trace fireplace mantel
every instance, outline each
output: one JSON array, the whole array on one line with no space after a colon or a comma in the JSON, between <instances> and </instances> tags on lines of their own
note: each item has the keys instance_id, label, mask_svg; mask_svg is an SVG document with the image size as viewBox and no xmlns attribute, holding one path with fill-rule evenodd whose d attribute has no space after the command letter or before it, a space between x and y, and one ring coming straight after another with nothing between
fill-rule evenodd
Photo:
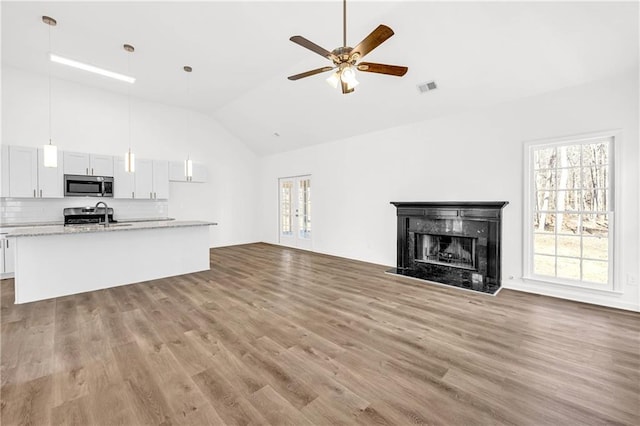
<instances>
[{"instance_id":1,"label":"fireplace mantel","mask_svg":"<svg viewBox=\"0 0 640 426\"><path fill-rule=\"evenodd\" d=\"M495 294L501 286L501 229L502 209L509 203L505 201L441 201L439 202L391 202L397 209L397 268L389 272L420 279L446 284L491 294Z\"/></svg>"}]
</instances>

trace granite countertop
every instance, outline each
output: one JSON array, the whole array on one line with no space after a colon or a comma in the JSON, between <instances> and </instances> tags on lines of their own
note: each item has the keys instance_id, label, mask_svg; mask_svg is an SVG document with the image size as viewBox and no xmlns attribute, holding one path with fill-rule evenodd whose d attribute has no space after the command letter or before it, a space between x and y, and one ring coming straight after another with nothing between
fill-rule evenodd
<instances>
[{"instance_id":1,"label":"granite countertop","mask_svg":"<svg viewBox=\"0 0 640 426\"><path fill-rule=\"evenodd\" d=\"M99 225L73 225L69 226L57 225L33 226L17 227L0 229L0 236L5 238L22 237L30 237L54 235L64 235L86 233L94 233L111 232L130 231L152 229L159 229L216 225L218 223L202 221L189 221L161 220L159 221L133 221L119 222L106 227Z\"/></svg>"},{"instance_id":2,"label":"granite countertop","mask_svg":"<svg viewBox=\"0 0 640 426\"><path fill-rule=\"evenodd\" d=\"M29 222L21 223L1 224L0 229L8 228L25 227L53 226L60 226L65 223L62 221L55 221L53 222ZM173 218L160 217L158 218L142 218L120 219L116 218L118 223L142 222L161 221L169 221L176 220Z\"/></svg>"}]
</instances>

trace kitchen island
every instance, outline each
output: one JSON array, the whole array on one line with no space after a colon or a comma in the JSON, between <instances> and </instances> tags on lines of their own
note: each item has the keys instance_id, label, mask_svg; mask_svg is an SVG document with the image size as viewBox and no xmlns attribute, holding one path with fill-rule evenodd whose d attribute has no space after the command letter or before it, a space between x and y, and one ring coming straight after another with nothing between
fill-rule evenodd
<instances>
[{"instance_id":1,"label":"kitchen island","mask_svg":"<svg viewBox=\"0 0 640 426\"><path fill-rule=\"evenodd\" d=\"M14 239L15 255L15 303L24 303L189 273L209 270L209 226L216 223L196 221L172 221L136 222L111 224L107 228L101 225L69 226L56 225L12 228L5 237Z\"/></svg>"}]
</instances>

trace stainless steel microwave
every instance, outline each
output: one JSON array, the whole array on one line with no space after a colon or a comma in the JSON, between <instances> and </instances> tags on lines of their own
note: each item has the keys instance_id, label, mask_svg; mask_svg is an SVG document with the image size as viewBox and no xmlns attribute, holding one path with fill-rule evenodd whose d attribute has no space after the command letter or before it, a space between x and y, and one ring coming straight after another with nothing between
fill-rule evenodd
<instances>
[{"instance_id":1,"label":"stainless steel microwave","mask_svg":"<svg viewBox=\"0 0 640 426\"><path fill-rule=\"evenodd\" d=\"M113 177L101 176L68 175L67 175L65 173L64 178L64 196L81 196L104 197L113 197Z\"/></svg>"}]
</instances>

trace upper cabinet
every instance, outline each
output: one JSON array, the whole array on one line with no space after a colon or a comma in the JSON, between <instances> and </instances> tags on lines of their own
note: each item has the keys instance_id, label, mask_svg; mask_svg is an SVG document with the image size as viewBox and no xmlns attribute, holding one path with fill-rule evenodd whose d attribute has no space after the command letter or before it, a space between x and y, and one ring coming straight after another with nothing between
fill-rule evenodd
<instances>
[{"instance_id":1,"label":"upper cabinet","mask_svg":"<svg viewBox=\"0 0 640 426\"><path fill-rule=\"evenodd\" d=\"M153 163L153 185L154 199L169 199L169 161L155 160Z\"/></svg>"},{"instance_id":2,"label":"upper cabinet","mask_svg":"<svg viewBox=\"0 0 640 426\"><path fill-rule=\"evenodd\" d=\"M34 198L38 196L38 183L37 179L38 175L37 148L31 147L26 147L10 146L8 151L9 157L9 197L25 197Z\"/></svg>"},{"instance_id":3,"label":"upper cabinet","mask_svg":"<svg viewBox=\"0 0 640 426\"><path fill-rule=\"evenodd\" d=\"M44 152L43 148L38 148L37 158L38 156L38 178L39 194L40 198L63 198L64 194L64 183L63 185L64 176L63 169L64 171L63 162L64 164L63 154L59 149L57 152L57 161L58 167L44 167Z\"/></svg>"},{"instance_id":4,"label":"upper cabinet","mask_svg":"<svg viewBox=\"0 0 640 426\"><path fill-rule=\"evenodd\" d=\"M135 180L135 199L169 199L169 167L167 161L157 161L144 159L136 160Z\"/></svg>"},{"instance_id":5,"label":"upper cabinet","mask_svg":"<svg viewBox=\"0 0 640 426\"><path fill-rule=\"evenodd\" d=\"M135 199L153 199L153 160L137 159L135 165Z\"/></svg>"},{"instance_id":6,"label":"upper cabinet","mask_svg":"<svg viewBox=\"0 0 640 426\"><path fill-rule=\"evenodd\" d=\"M64 174L79 175L108 176L114 176L114 160L113 156L71 152L66 151L64 154Z\"/></svg>"},{"instance_id":7,"label":"upper cabinet","mask_svg":"<svg viewBox=\"0 0 640 426\"><path fill-rule=\"evenodd\" d=\"M130 199L134 198L134 182L135 174L125 171L125 161L123 157L114 157L114 198L126 198Z\"/></svg>"},{"instance_id":8,"label":"upper cabinet","mask_svg":"<svg viewBox=\"0 0 640 426\"><path fill-rule=\"evenodd\" d=\"M202 183L207 182L208 176L207 168L204 164L193 162L193 175L190 179L186 177L185 168L185 161L171 161L169 164L169 180L175 182L193 182Z\"/></svg>"},{"instance_id":9,"label":"upper cabinet","mask_svg":"<svg viewBox=\"0 0 640 426\"><path fill-rule=\"evenodd\" d=\"M63 179L62 172L63 158L62 153L58 150L58 167L52 168L44 167L43 152L41 148L10 146L3 150L3 196L19 198L63 198Z\"/></svg>"}]
</instances>

